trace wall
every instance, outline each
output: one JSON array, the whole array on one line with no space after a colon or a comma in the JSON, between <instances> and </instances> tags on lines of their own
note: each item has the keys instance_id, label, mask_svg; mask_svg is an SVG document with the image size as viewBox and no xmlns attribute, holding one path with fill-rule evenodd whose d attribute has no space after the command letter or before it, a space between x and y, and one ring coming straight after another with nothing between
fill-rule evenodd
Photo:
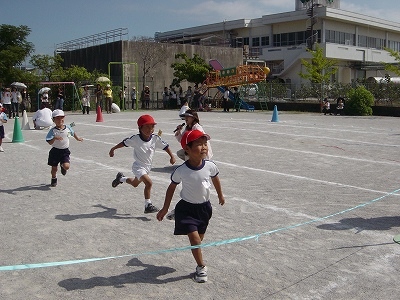
<instances>
[{"instance_id":1,"label":"wall","mask_svg":"<svg viewBox=\"0 0 400 300\"><path fill-rule=\"evenodd\" d=\"M153 93L157 92L161 93L165 86L169 86L174 78L173 73L173 69L170 67L172 63L176 62L175 58L175 54L180 53L186 53L189 57L193 57L194 54L197 54L207 62L211 59L217 59L225 68L234 67L243 64L242 49L236 48L205 46L182 44L165 44L168 57L164 64L161 65L149 73L148 78L149 81L154 82L153 89ZM139 81L142 82L142 71L143 64L134 52L130 50L130 41L124 42L123 53L123 57L124 61L135 62L138 64L139 74ZM125 77L130 76L130 78L134 77L133 70L125 70ZM190 84L193 86L193 83L186 82L181 82L184 92ZM139 91L141 90L141 86L139 86Z\"/></svg>"}]
</instances>

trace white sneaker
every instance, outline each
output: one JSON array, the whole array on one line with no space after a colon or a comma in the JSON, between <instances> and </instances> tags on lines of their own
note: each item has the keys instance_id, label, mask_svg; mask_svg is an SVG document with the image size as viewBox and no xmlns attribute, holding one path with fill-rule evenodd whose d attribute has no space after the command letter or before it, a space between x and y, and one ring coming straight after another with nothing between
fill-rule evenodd
<instances>
[{"instance_id":1,"label":"white sneaker","mask_svg":"<svg viewBox=\"0 0 400 300\"><path fill-rule=\"evenodd\" d=\"M199 283L203 283L207 282L207 267L205 266L198 266L197 265L193 280Z\"/></svg>"},{"instance_id":2,"label":"white sneaker","mask_svg":"<svg viewBox=\"0 0 400 300\"><path fill-rule=\"evenodd\" d=\"M166 216L167 219L170 220L174 220L175 218L175 211L174 209L170 211Z\"/></svg>"},{"instance_id":3,"label":"white sneaker","mask_svg":"<svg viewBox=\"0 0 400 300\"><path fill-rule=\"evenodd\" d=\"M2 146L0 146L0 152L4 152L4 148L3 150Z\"/></svg>"}]
</instances>

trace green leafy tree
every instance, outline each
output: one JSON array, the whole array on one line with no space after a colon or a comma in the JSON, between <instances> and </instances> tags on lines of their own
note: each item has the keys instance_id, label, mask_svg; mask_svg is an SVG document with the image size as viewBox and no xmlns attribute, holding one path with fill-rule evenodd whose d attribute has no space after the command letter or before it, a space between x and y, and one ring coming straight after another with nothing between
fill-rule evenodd
<instances>
[{"instance_id":1,"label":"green leafy tree","mask_svg":"<svg viewBox=\"0 0 400 300\"><path fill-rule=\"evenodd\" d=\"M173 80L172 85L179 85L182 81L186 80L193 83L197 84L201 83L206 79L207 75L211 68L198 54L194 54L193 58L189 58L186 53L179 53L175 55L175 59L181 60L170 65L174 70L173 74L175 78Z\"/></svg>"},{"instance_id":2,"label":"green leafy tree","mask_svg":"<svg viewBox=\"0 0 400 300\"><path fill-rule=\"evenodd\" d=\"M0 27L0 82L1 82L7 85L14 81L22 81L24 71L16 67L22 64L27 57L34 51L34 47L32 43L27 41L27 37L30 33L31 29L23 25L18 27L10 25L2 24Z\"/></svg>"},{"instance_id":3,"label":"green leafy tree","mask_svg":"<svg viewBox=\"0 0 400 300\"><path fill-rule=\"evenodd\" d=\"M60 77L62 81L70 81L74 82L79 86L83 84L84 82L88 82L93 77L91 73L87 71L87 69L83 67L75 66L74 65L66 69L61 71Z\"/></svg>"},{"instance_id":4,"label":"green leafy tree","mask_svg":"<svg viewBox=\"0 0 400 300\"><path fill-rule=\"evenodd\" d=\"M62 67L61 65L63 61L62 57L59 55L52 56L48 55L32 55L30 62L37 70L40 75L42 81L59 81L60 72L62 75Z\"/></svg>"},{"instance_id":5,"label":"green leafy tree","mask_svg":"<svg viewBox=\"0 0 400 300\"><path fill-rule=\"evenodd\" d=\"M359 86L356 88L351 89L348 93L348 99L346 102L345 108L346 114L351 115L361 115L363 116L368 115L372 115L372 106L374 103L374 97L372 93L367 90L364 86Z\"/></svg>"},{"instance_id":6,"label":"green leafy tree","mask_svg":"<svg viewBox=\"0 0 400 300\"><path fill-rule=\"evenodd\" d=\"M384 63L385 67L385 70L395 73L398 76L400 76L400 52L398 52L388 48L385 48L385 50L389 52L390 56L391 56L394 58L397 63L394 64Z\"/></svg>"},{"instance_id":7,"label":"green leafy tree","mask_svg":"<svg viewBox=\"0 0 400 300\"><path fill-rule=\"evenodd\" d=\"M319 44L316 44L315 50L308 49L306 50L312 54L311 62L305 59L301 59L301 63L305 67L307 72L300 72L299 75L302 78L310 80L311 83L320 84L326 84L330 82L331 78L337 71L337 67L335 67L337 60L333 59L329 59L324 56L323 49Z\"/></svg>"}]
</instances>

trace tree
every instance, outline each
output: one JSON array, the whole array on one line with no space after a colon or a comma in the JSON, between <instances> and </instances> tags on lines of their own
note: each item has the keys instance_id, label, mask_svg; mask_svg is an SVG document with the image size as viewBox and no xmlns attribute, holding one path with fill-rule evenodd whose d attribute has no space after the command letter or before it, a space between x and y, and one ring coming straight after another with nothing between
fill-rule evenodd
<instances>
[{"instance_id":1,"label":"tree","mask_svg":"<svg viewBox=\"0 0 400 300\"><path fill-rule=\"evenodd\" d=\"M307 73L300 72L299 75L301 78L308 79L312 84L312 85L316 86L319 91L319 96L322 98L324 94L323 90L325 85L329 84L332 76L337 72L337 67L334 66L338 63L335 59L329 59L325 57L323 53L323 48L319 44L315 44L315 50L307 49L307 51L312 54L311 62L305 59L301 59L301 63L305 66Z\"/></svg>"},{"instance_id":2,"label":"tree","mask_svg":"<svg viewBox=\"0 0 400 300\"><path fill-rule=\"evenodd\" d=\"M86 68L73 65L73 66L64 70L63 71L61 75L60 80L65 81L72 81L76 83L79 86L93 78L92 73L88 72Z\"/></svg>"},{"instance_id":3,"label":"tree","mask_svg":"<svg viewBox=\"0 0 400 300\"><path fill-rule=\"evenodd\" d=\"M211 68L198 54L194 54L193 58L189 58L186 53L179 53L175 55L175 59L179 59L182 61L171 64L171 66L174 70L173 74L175 77L171 85L179 85L181 81L186 80L193 83L198 84L203 82L206 78L207 74L211 69Z\"/></svg>"},{"instance_id":4,"label":"tree","mask_svg":"<svg viewBox=\"0 0 400 300\"><path fill-rule=\"evenodd\" d=\"M153 38L147 37L141 37L134 37L130 40L134 42L132 44L132 48L137 55L141 61L141 66L143 82L143 90L146 83L146 77L156 66L161 65L166 65L166 60L168 56L165 47L162 43L155 42Z\"/></svg>"},{"instance_id":5,"label":"tree","mask_svg":"<svg viewBox=\"0 0 400 300\"><path fill-rule=\"evenodd\" d=\"M389 48L385 48L385 50L389 52L390 56L392 56L395 60L397 63L394 64L384 63L385 67L385 70L395 73L398 76L400 76L400 52L395 51Z\"/></svg>"},{"instance_id":6,"label":"tree","mask_svg":"<svg viewBox=\"0 0 400 300\"><path fill-rule=\"evenodd\" d=\"M37 68L41 75L43 81L49 80L48 81L54 80L58 82L59 78L54 78L60 76L56 74L61 72L62 68L61 64L63 61L62 57L59 55L52 56L48 55L33 55L31 58L30 62L33 66Z\"/></svg>"},{"instance_id":7,"label":"tree","mask_svg":"<svg viewBox=\"0 0 400 300\"><path fill-rule=\"evenodd\" d=\"M371 107L374 103L374 97L372 93L367 90L364 86L358 86L357 88L351 89L348 93L348 99L345 108L346 114L353 115L372 115L372 107Z\"/></svg>"},{"instance_id":8,"label":"tree","mask_svg":"<svg viewBox=\"0 0 400 300\"><path fill-rule=\"evenodd\" d=\"M21 81L23 71L14 67L21 65L24 60L34 51L34 45L26 40L31 31L31 29L23 25L17 27L10 25L2 24L0 27L0 82L7 84L9 84L13 81Z\"/></svg>"}]
</instances>

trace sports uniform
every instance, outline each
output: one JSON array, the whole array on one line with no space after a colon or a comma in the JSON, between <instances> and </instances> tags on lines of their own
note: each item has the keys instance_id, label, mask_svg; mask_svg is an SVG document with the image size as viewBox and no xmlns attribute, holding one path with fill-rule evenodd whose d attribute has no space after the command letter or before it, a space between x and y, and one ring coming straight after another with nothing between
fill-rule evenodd
<instances>
[{"instance_id":1,"label":"sports uniform","mask_svg":"<svg viewBox=\"0 0 400 300\"><path fill-rule=\"evenodd\" d=\"M56 136L61 136L63 140L55 140L49 153L48 161L48 165L52 166L56 166L60 163L62 164L66 162L70 162L69 138L74 136L74 131L70 125L64 125L64 128L60 128L54 127L50 129L46 137L46 141L52 140Z\"/></svg>"},{"instance_id":2,"label":"sports uniform","mask_svg":"<svg viewBox=\"0 0 400 300\"><path fill-rule=\"evenodd\" d=\"M210 178L217 176L219 172L218 168L214 162L204 159L202 165L198 168L194 168L186 162L174 170L171 176L171 181L179 185L182 181L182 189L180 193L181 200L177 204L175 208L175 226L174 235L185 235L196 230L201 234L205 233L210 219L212 215L212 208L210 202L210 192L211 186Z\"/></svg>"},{"instance_id":3,"label":"sports uniform","mask_svg":"<svg viewBox=\"0 0 400 300\"><path fill-rule=\"evenodd\" d=\"M133 147L134 149L133 153L134 161L132 165L132 171L137 179L141 179L139 178L145 174L147 174L151 171L153 157L156 149L160 149L164 150L169 147L168 143L162 140L159 135L152 134L148 140L145 140L140 133L123 140L124 146L129 147Z\"/></svg>"}]
</instances>

